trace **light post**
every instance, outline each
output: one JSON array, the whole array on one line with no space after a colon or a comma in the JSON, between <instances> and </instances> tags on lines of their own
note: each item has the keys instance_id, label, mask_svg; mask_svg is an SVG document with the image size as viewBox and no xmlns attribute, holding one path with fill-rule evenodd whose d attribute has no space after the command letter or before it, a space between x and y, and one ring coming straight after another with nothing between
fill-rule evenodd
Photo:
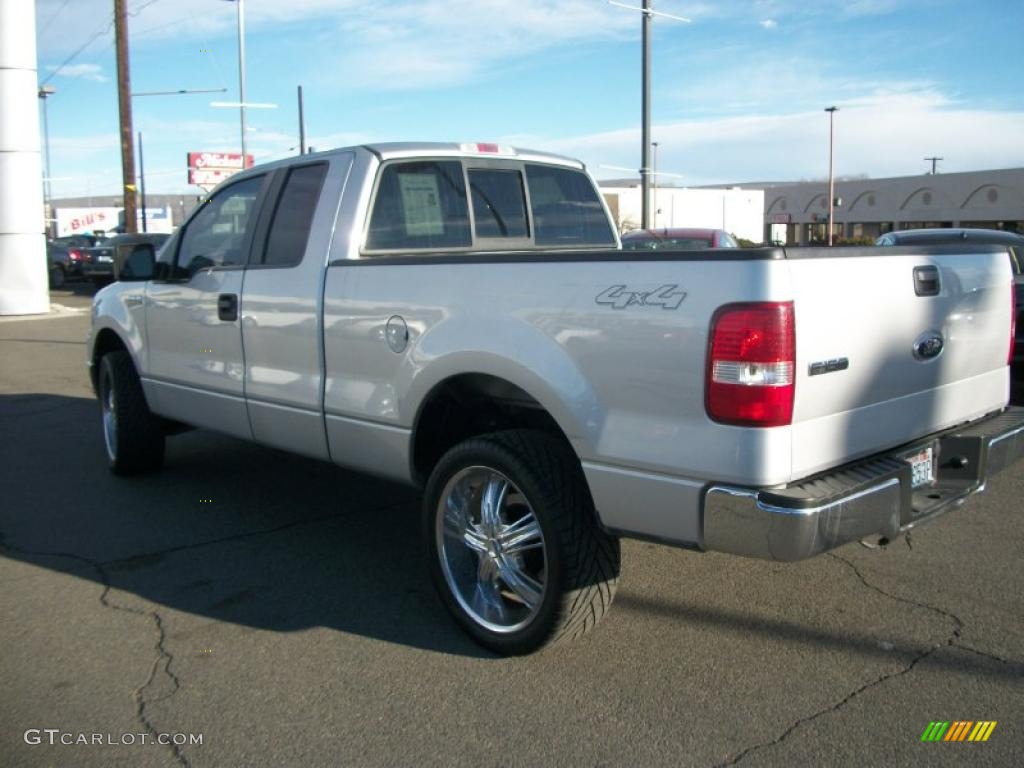
<instances>
[{"instance_id":1,"label":"light post","mask_svg":"<svg viewBox=\"0 0 1024 768\"><path fill-rule=\"evenodd\" d=\"M646 229L650 228L651 210L651 181L650 132L651 114L650 105L651 101L650 72L651 63L650 24L653 16L661 16L689 24L690 19L653 10L651 6L651 0L643 0L643 6L639 7L612 0L608 0L608 4L642 13L642 119L641 140L642 150L640 174L642 191L641 210L641 228Z\"/></svg>"},{"instance_id":2,"label":"light post","mask_svg":"<svg viewBox=\"0 0 1024 768\"><path fill-rule=\"evenodd\" d=\"M833 244L833 223L834 201L834 114L839 108L835 106L831 106L823 110L829 113L829 123L830 127L829 142L829 184L828 215L827 226L828 230L827 243L830 248Z\"/></svg>"},{"instance_id":3,"label":"light post","mask_svg":"<svg viewBox=\"0 0 1024 768\"><path fill-rule=\"evenodd\" d=\"M42 100L43 108L44 152L45 163L44 198L45 221L47 234L52 234L52 200L50 150L48 127L47 99L56 92L55 87L48 85L44 85L38 88L38 97Z\"/></svg>"},{"instance_id":4,"label":"light post","mask_svg":"<svg viewBox=\"0 0 1024 768\"><path fill-rule=\"evenodd\" d=\"M143 140L141 131L137 133L139 165L139 184L141 195L141 215L142 229L144 233L148 232L146 201L145 175L143 161ZM157 96L180 95L207 93L221 93L226 92L226 88L218 89L181 89L165 91L135 92L130 94L131 98Z\"/></svg>"},{"instance_id":5,"label":"light post","mask_svg":"<svg viewBox=\"0 0 1024 768\"><path fill-rule=\"evenodd\" d=\"M244 0L225 0L229 2L237 2L237 10L239 87L240 139L243 171L247 166L246 119L246 80L245 59Z\"/></svg>"},{"instance_id":6,"label":"light post","mask_svg":"<svg viewBox=\"0 0 1024 768\"><path fill-rule=\"evenodd\" d=\"M652 197L653 219L653 223L656 228L657 225L657 216L658 212L657 201L657 153L659 142L651 142L651 146L653 151L652 169Z\"/></svg>"}]
</instances>

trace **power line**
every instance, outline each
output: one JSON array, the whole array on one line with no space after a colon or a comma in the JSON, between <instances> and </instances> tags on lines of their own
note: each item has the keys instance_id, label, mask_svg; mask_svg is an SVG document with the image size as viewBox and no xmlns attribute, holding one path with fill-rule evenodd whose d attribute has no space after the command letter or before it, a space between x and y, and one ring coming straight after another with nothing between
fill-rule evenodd
<instances>
[{"instance_id":1,"label":"power line","mask_svg":"<svg viewBox=\"0 0 1024 768\"><path fill-rule=\"evenodd\" d=\"M54 14L49 19L38 33L40 37L52 24L68 4L71 0L64 0L64 1Z\"/></svg>"},{"instance_id":2,"label":"power line","mask_svg":"<svg viewBox=\"0 0 1024 768\"><path fill-rule=\"evenodd\" d=\"M113 13L110 20L81 46L77 49L49 74L39 85L41 86L46 84L64 68L68 65L87 48L91 45L101 36L113 28L114 24Z\"/></svg>"}]
</instances>

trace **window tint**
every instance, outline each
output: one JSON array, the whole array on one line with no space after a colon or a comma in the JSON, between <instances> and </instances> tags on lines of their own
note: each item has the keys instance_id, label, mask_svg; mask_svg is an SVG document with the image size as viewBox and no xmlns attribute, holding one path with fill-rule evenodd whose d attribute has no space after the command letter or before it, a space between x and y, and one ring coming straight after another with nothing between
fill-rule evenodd
<instances>
[{"instance_id":1,"label":"window tint","mask_svg":"<svg viewBox=\"0 0 1024 768\"><path fill-rule=\"evenodd\" d=\"M506 170L486 170L477 169L468 171L477 238L525 238L529 236L525 198L522 177L518 171Z\"/></svg>"},{"instance_id":2,"label":"window tint","mask_svg":"<svg viewBox=\"0 0 1024 768\"><path fill-rule=\"evenodd\" d=\"M262 263L277 266L293 266L301 262L309 236L312 219L319 197L327 167L326 163L291 168L282 191L269 230Z\"/></svg>"},{"instance_id":3,"label":"window tint","mask_svg":"<svg viewBox=\"0 0 1024 768\"><path fill-rule=\"evenodd\" d=\"M569 169L527 164L526 169L535 228L535 242L539 245L570 246L581 245L614 245L614 235L597 193L586 174Z\"/></svg>"},{"instance_id":4,"label":"window tint","mask_svg":"<svg viewBox=\"0 0 1024 768\"><path fill-rule=\"evenodd\" d=\"M208 201L188 225L182 239L176 264L191 276L202 269L213 266L243 265L247 259L243 250L246 231L253 223L253 213L263 180L263 176L246 179L220 191L215 197Z\"/></svg>"},{"instance_id":5,"label":"window tint","mask_svg":"<svg viewBox=\"0 0 1024 768\"><path fill-rule=\"evenodd\" d=\"M394 250L428 248L467 247L471 245L467 199L461 163L457 161L396 163L386 166L382 172L371 216L366 245L367 250Z\"/></svg>"}]
</instances>

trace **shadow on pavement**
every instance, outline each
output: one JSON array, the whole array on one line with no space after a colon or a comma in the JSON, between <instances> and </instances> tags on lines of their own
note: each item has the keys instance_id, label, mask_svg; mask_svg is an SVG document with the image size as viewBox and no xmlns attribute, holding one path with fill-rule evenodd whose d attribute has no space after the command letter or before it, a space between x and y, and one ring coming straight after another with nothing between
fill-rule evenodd
<instances>
[{"instance_id":1,"label":"shadow on pavement","mask_svg":"<svg viewBox=\"0 0 1024 768\"><path fill-rule=\"evenodd\" d=\"M0 432L17 438L0 442L0 499L0 555L90 580L179 611L254 628L282 632L321 627L441 653L484 658L493 657L466 638L442 608L427 577L420 537L418 491L209 432L197 431L170 438L164 471L134 478L116 478L106 469L97 406L93 400L49 395L0 395ZM785 619L769 620L757 615L620 594L619 607L697 626L783 638L790 642L875 657L892 656L867 635L859 637ZM994 667L988 660L935 656L931 662L990 675L1020 675L1018 666Z\"/></svg>"},{"instance_id":2,"label":"shadow on pavement","mask_svg":"<svg viewBox=\"0 0 1024 768\"><path fill-rule=\"evenodd\" d=\"M0 433L18 437L0 444L0 499L0 555L89 579L180 611L265 630L290 631L319 626L437 652L484 658L492 657L466 638L449 618L430 585L420 543L419 496L415 490L207 432L193 432L170 439L164 472L131 478L116 478L106 469L97 406L93 400L46 395L0 396Z\"/></svg>"}]
</instances>

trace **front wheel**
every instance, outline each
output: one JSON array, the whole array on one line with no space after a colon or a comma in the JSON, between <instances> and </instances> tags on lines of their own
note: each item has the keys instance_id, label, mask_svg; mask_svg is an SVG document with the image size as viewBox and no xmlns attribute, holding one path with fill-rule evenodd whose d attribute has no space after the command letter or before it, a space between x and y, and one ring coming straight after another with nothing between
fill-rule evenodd
<instances>
[{"instance_id":1,"label":"front wheel","mask_svg":"<svg viewBox=\"0 0 1024 768\"><path fill-rule=\"evenodd\" d=\"M128 351L119 350L107 354L101 359L99 375L99 391L104 441L110 470L118 474L129 474L157 469L163 465L165 440L161 422L149 409L137 374Z\"/></svg>"},{"instance_id":2,"label":"front wheel","mask_svg":"<svg viewBox=\"0 0 1024 768\"><path fill-rule=\"evenodd\" d=\"M619 542L601 529L577 458L566 444L542 432L512 430L470 439L452 448L440 461L430 476L425 497L425 535L432 578L447 608L475 641L501 654L524 654L564 639L572 639L592 629L609 609L616 589L620 562Z\"/></svg>"}]
</instances>

